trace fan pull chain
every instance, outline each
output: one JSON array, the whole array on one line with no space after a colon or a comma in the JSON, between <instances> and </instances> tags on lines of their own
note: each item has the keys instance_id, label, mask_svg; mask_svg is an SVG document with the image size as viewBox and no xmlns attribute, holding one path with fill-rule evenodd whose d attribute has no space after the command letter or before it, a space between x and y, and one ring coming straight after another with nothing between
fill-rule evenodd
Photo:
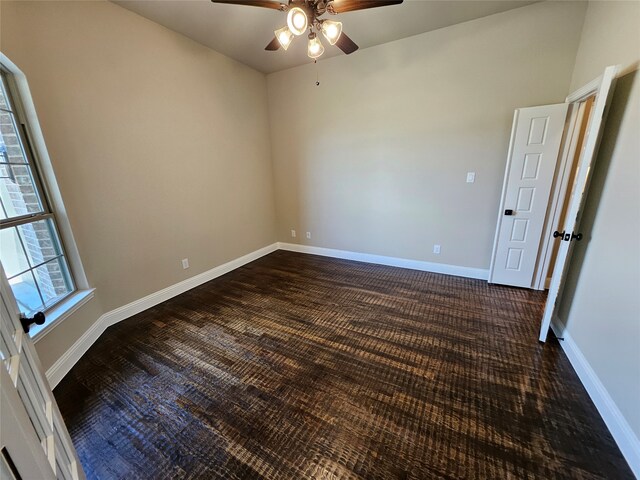
<instances>
[{"instance_id":1,"label":"fan pull chain","mask_svg":"<svg viewBox=\"0 0 640 480\"><path fill-rule=\"evenodd\" d=\"M317 87L320 86L319 77L319 72L317 64L317 59L314 59L314 62L316 70L316 83L315 83Z\"/></svg>"}]
</instances>

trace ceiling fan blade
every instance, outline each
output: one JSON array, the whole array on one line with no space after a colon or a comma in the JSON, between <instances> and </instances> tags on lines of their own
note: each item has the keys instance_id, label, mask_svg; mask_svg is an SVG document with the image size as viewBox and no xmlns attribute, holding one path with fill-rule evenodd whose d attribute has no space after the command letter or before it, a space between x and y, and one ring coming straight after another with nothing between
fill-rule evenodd
<instances>
[{"instance_id":1,"label":"ceiling fan blade","mask_svg":"<svg viewBox=\"0 0 640 480\"><path fill-rule=\"evenodd\" d=\"M332 0L334 1L330 4L333 11L337 14L353 11L371 8L401 4L404 0Z\"/></svg>"},{"instance_id":2,"label":"ceiling fan blade","mask_svg":"<svg viewBox=\"0 0 640 480\"><path fill-rule=\"evenodd\" d=\"M354 52L359 48L357 44L351 40L343 31L335 44L335 45L341 49L346 55L350 54Z\"/></svg>"},{"instance_id":3,"label":"ceiling fan blade","mask_svg":"<svg viewBox=\"0 0 640 480\"><path fill-rule=\"evenodd\" d=\"M210 0L214 3L227 4L243 5L268 8L284 11L288 9L288 5L284 3L280 3L276 1L266 0Z\"/></svg>"},{"instance_id":4,"label":"ceiling fan blade","mask_svg":"<svg viewBox=\"0 0 640 480\"><path fill-rule=\"evenodd\" d=\"M280 47L280 43L276 37L274 37L270 43L265 47L265 50L270 51L275 51L279 49Z\"/></svg>"}]
</instances>

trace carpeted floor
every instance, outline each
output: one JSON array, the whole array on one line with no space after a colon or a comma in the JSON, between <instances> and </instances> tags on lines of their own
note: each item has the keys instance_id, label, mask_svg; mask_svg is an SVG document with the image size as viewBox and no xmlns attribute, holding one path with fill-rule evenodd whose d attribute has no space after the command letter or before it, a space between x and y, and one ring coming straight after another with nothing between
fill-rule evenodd
<instances>
[{"instance_id":1,"label":"carpeted floor","mask_svg":"<svg viewBox=\"0 0 640 480\"><path fill-rule=\"evenodd\" d=\"M278 251L109 328L54 391L88 478L321 479L421 479L634 478L556 340L540 345L536 338L545 298L543 293L491 285L483 281Z\"/></svg>"}]
</instances>

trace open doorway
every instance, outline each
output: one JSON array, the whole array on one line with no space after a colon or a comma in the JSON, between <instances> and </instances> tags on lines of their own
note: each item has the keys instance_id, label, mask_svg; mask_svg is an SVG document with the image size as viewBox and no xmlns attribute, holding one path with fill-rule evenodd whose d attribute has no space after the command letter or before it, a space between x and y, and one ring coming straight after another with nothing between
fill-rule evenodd
<instances>
[{"instance_id":1,"label":"open doorway","mask_svg":"<svg viewBox=\"0 0 640 480\"><path fill-rule=\"evenodd\" d=\"M584 149L587 132L595 98L593 95L581 102L570 104L562 143L547 214L547 219L542 238L535 274L533 288L543 291L549 287L559 248L558 235L553 235L566 220L571 193L575 185L576 176L581 155Z\"/></svg>"},{"instance_id":2,"label":"open doorway","mask_svg":"<svg viewBox=\"0 0 640 480\"><path fill-rule=\"evenodd\" d=\"M578 232L582 212L607 110L613 91L617 66L606 67L602 75L570 95L563 104L517 109L515 113L488 282L541 290L548 288L549 292L541 325L539 340L544 342L556 310L574 244L582 239L582 234Z\"/></svg>"},{"instance_id":3,"label":"open doorway","mask_svg":"<svg viewBox=\"0 0 640 480\"><path fill-rule=\"evenodd\" d=\"M552 321L556 315L575 242L582 240L582 234L578 232L586 198L588 193L594 165L606 118L615 86L616 75L618 70L618 66L609 66L604 71L602 75L567 97L567 103L579 106L575 115L580 111L580 105L585 104L585 108L589 105L589 115L580 150L576 173L573 177L573 184L566 201L564 219L562 223L562 231L556 229L553 234L560 242L556 256L547 299L540 328L539 341L545 342Z\"/></svg>"}]
</instances>

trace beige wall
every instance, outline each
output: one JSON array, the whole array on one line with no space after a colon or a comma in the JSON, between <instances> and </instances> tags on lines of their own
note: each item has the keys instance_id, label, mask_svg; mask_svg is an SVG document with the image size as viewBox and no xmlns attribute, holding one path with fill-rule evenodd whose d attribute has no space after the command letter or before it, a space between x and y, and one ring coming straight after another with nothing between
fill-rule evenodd
<instances>
[{"instance_id":1,"label":"beige wall","mask_svg":"<svg viewBox=\"0 0 640 480\"><path fill-rule=\"evenodd\" d=\"M268 75L269 108L272 141L279 240L347 250L486 269L489 265L514 108L562 102L568 90L586 5L578 2L552 2L529 6L363 50L347 55ZM466 184L466 172L476 171L476 183ZM432 254L433 243L442 245L441 256ZM292 227L300 232L295 240L289 237ZM303 238L306 231L313 233L311 241ZM322 85L315 86L317 71Z\"/></svg>"},{"instance_id":2,"label":"beige wall","mask_svg":"<svg viewBox=\"0 0 640 480\"><path fill-rule=\"evenodd\" d=\"M90 285L97 288L97 297L37 343L45 368L49 367L101 314L276 241L275 213L267 111L266 81L264 75L109 2L1 2L0 48L26 74L44 135ZM183 271L180 260L188 256L192 268Z\"/></svg>"},{"instance_id":3,"label":"beige wall","mask_svg":"<svg viewBox=\"0 0 640 480\"><path fill-rule=\"evenodd\" d=\"M584 4L564 2L538 4L320 62L317 67L322 86L315 87L316 68L311 65L265 76L108 2L34 3L1 2L0 48L28 77L38 114L90 284L97 287L97 297L37 343L44 368L51 366L101 314L277 240L290 241L289 228L299 230L298 241L315 245L488 269L513 108L561 101L569 91L597 76L607 64L620 63L628 67L639 59L637 29L639 4L590 4L578 51ZM619 80L583 222L586 240L578 244L561 313L568 330L636 432L640 435L640 379L637 372L640 361L640 277L639 120L640 88L634 72ZM466 171L477 172L476 184L465 184ZM192 267L184 272L179 264L182 257L189 257ZM443 245L440 257L430 254L434 242ZM273 184L277 193L278 220L275 216ZM267 82L272 145L269 140ZM303 239L306 230L313 232L312 241ZM270 148L276 175L272 180ZM623 232L613 242L611 232Z\"/></svg>"},{"instance_id":4,"label":"beige wall","mask_svg":"<svg viewBox=\"0 0 640 480\"><path fill-rule=\"evenodd\" d=\"M588 9L571 84L572 91L600 75L606 65L620 64L623 72L617 83L580 228L586 239L576 245L560 313L560 319L636 434L640 438L640 320L640 79L637 69L640 58L640 2L590 2Z\"/></svg>"}]
</instances>

